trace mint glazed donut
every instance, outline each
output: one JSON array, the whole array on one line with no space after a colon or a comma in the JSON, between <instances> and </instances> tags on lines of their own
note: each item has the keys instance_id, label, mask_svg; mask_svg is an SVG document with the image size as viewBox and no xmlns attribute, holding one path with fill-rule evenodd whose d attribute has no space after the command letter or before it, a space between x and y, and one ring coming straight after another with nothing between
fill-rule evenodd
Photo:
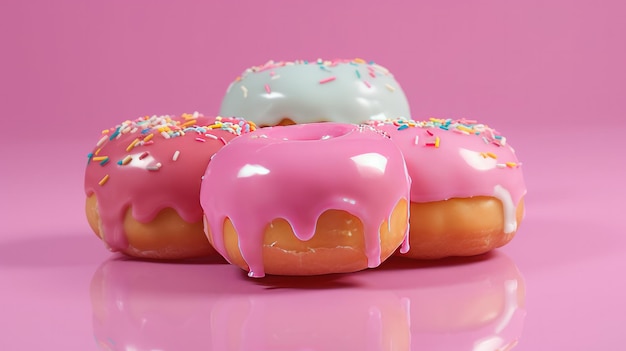
<instances>
[{"instance_id":1,"label":"mint glazed donut","mask_svg":"<svg viewBox=\"0 0 626 351\"><path fill-rule=\"evenodd\" d=\"M401 152L385 134L371 127L328 122L263 128L236 138L216 153L206 170L201 187L200 200L205 216L207 236L216 250L230 262L249 272L250 277L261 277L266 274L285 275L310 275L351 272L376 267L396 251L406 239L408 224L408 205L410 181Z\"/></svg>"},{"instance_id":2,"label":"mint glazed donut","mask_svg":"<svg viewBox=\"0 0 626 351\"><path fill-rule=\"evenodd\" d=\"M359 59L349 60L345 59L329 60L318 59L317 61L308 61L280 62L270 61L262 65L249 68L229 86L221 104L220 115L241 116L262 126L270 126L321 122L362 123L369 120L383 120L410 116L409 104L401 87L389 70L381 65Z\"/></svg>"},{"instance_id":3,"label":"mint glazed donut","mask_svg":"<svg viewBox=\"0 0 626 351\"><path fill-rule=\"evenodd\" d=\"M469 256L483 253L506 244L512 240L524 215L524 197L526 189L521 166L514 151L505 138L492 128L473 120L461 119L457 120L432 118L426 121L416 121L408 119L398 119L370 123L388 134L402 151L412 180L410 202L410 250L403 255L419 259L432 259L450 256Z\"/></svg>"}]
</instances>

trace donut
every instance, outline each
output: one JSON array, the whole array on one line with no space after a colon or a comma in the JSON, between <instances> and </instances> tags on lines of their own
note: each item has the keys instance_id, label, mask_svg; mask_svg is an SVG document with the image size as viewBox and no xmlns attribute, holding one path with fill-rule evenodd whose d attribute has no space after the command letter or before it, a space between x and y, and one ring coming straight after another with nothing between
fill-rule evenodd
<instances>
[{"instance_id":1,"label":"donut","mask_svg":"<svg viewBox=\"0 0 626 351\"><path fill-rule=\"evenodd\" d=\"M402 118L380 122L368 122L387 133L402 151L412 180L410 202L410 250L403 255L418 259L433 259L451 256L469 256L483 253L506 244L512 240L523 217L524 211L523 198L526 192L521 166L512 147L507 143L506 138L493 129L474 120L461 119L457 120L432 118L426 121L417 121Z\"/></svg>"},{"instance_id":2,"label":"donut","mask_svg":"<svg viewBox=\"0 0 626 351\"><path fill-rule=\"evenodd\" d=\"M196 113L179 116L145 116L132 121L128 120L112 128L104 130L93 150L88 155L84 184L86 196L86 215L90 227L112 252L118 251L131 256L154 259L178 259L204 256L215 253L203 232L202 213L199 198L201 178L212 155L235 137L247 131L255 129L255 125L238 118L207 117Z\"/></svg>"},{"instance_id":3,"label":"donut","mask_svg":"<svg viewBox=\"0 0 626 351\"><path fill-rule=\"evenodd\" d=\"M327 121L346 123L360 123L370 120L382 120L410 116L409 104L401 87L389 70L380 65L360 59L347 60L343 59L329 61L320 59L316 61L270 62L246 69L228 88L221 105L220 114L242 116L263 126L298 124Z\"/></svg>"},{"instance_id":4,"label":"donut","mask_svg":"<svg viewBox=\"0 0 626 351\"><path fill-rule=\"evenodd\" d=\"M263 277L265 273L277 275L310 275L351 272L377 266L388 257L405 241L408 222L409 179L401 152L387 136L371 127L337 123L315 123L264 128L238 137L217 153L208 166L201 185L200 200L205 215L207 235L216 250L230 262L249 272L250 277Z\"/></svg>"}]
</instances>

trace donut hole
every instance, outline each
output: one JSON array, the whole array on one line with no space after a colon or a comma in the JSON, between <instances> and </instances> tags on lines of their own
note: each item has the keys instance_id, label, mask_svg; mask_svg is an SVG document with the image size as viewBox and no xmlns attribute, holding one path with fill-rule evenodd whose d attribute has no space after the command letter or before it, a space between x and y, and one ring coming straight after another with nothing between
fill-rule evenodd
<instances>
[{"instance_id":1,"label":"donut hole","mask_svg":"<svg viewBox=\"0 0 626 351\"><path fill-rule=\"evenodd\" d=\"M365 250L364 228L361 219L345 211L339 210L326 210L318 219L314 236L310 240L304 241L297 238L290 224L285 219L279 218L275 219L265 228L262 247L264 269L267 274L286 275L311 275L353 272L368 268L368 262ZM387 260L403 241L407 226L408 204L406 200L401 200L395 207L390 218L390 225L387 219L379 226L381 249L381 261ZM224 222L224 247L229 261L247 271L250 269L240 252L238 234L228 217ZM208 237L213 237L209 230Z\"/></svg>"},{"instance_id":2,"label":"donut hole","mask_svg":"<svg viewBox=\"0 0 626 351\"><path fill-rule=\"evenodd\" d=\"M330 139L340 137L346 135L354 130L354 126L349 124L329 123L319 122L321 123L312 123L304 125L299 125L287 126L288 129L282 128L274 128L264 131L269 138L297 141L317 141Z\"/></svg>"}]
</instances>

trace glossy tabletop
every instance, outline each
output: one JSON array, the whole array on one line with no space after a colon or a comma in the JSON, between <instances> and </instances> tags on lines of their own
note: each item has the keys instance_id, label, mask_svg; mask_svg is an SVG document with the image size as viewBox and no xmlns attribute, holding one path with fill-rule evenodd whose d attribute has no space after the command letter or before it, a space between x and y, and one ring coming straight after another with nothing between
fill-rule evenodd
<instances>
[{"instance_id":1,"label":"glossy tabletop","mask_svg":"<svg viewBox=\"0 0 626 351\"><path fill-rule=\"evenodd\" d=\"M626 239L625 200L626 54L622 1L491 1L469 2L433 1L373 3L321 0L306 8L289 1L264 2L148 1L104 1L2 1L0 12L2 42L0 96L0 350L221 350L522 350L623 350L626 321ZM517 151L527 183L526 216L511 244L483 256L423 262L394 258L375 269L349 274L294 278L282 277L248 278L244 272L216 257L189 262L153 262L134 260L109 252L89 228L85 218L83 181L86 159L101 130L143 114L216 113L227 85L246 67L272 60L358 57L372 58L393 71L410 101L413 118L476 118L500 131Z\"/></svg>"},{"instance_id":2,"label":"glossy tabletop","mask_svg":"<svg viewBox=\"0 0 626 351\"><path fill-rule=\"evenodd\" d=\"M608 172L605 166L618 160L626 146L614 129L600 128L608 143L604 154L592 154L582 142L588 130L573 128L563 137L522 131L510 137L524 161L528 188L526 217L515 239L507 246L489 254L472 258L424 262L393 258L378 268L352 274L294 278L276 277L254 279L218 258L189 262L144 262L109 253L89 229L83 216L82 179L85 144L21 144L19 153L2 151L2 164L22 166L3 168L3 235L0 243L1 327L0 347L7 350L65 349L98 350L342 350L354 348L368 350L500 350L538 350L556 349L581 350L619 346L626 317L626 281L622 275L626 267L626 227L618 200L626 196L622 181L626 176L622 166ZM553 153L561 153L561 160L550 159L531 145L550 142ZM43 147L56 158L37 156L23 162L30 155L36 155ZM58 163L66 164L65 173L53 172Z\"/></svg>"}]
</instances>

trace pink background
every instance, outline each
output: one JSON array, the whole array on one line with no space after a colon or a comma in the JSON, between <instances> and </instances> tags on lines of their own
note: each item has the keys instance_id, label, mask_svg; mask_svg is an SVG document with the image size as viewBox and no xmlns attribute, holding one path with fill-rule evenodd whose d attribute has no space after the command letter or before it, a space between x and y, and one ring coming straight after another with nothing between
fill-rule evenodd
<instances>
[{"instance_id":1,"label":"pink background","mask_svg":"<svg viewBox=\"0 0 626 351\"><path fill-rule=\"evenodd\" d=\"M124 120L147 114L174 114L197 111L215 115L227 85L248 66L274 60L363 57L389 67L405 90L416 120L432 116L477 118L505 134L523 163L528 187L526 219L513 243L498 252L512 260L526 281L526 316L517 350L582 350L621 347L626 315L624 271L626 267L626 226L623 218L626 172L623 135L626 112L626 8L621 1L392 1L380 2L319 0L314 2L280 1L7 1L0 3L0 103L3 129L0 147L0 349L15 350L54 349L95 349L89 286L100 265L111 256L93 236L84 218L82 185L85 157L101 130ZM197 269L226 271L213 276L241 279L234 267L209 265ZM398 272L397 279L408 279Z\"/></svg>"}]
</instances>

